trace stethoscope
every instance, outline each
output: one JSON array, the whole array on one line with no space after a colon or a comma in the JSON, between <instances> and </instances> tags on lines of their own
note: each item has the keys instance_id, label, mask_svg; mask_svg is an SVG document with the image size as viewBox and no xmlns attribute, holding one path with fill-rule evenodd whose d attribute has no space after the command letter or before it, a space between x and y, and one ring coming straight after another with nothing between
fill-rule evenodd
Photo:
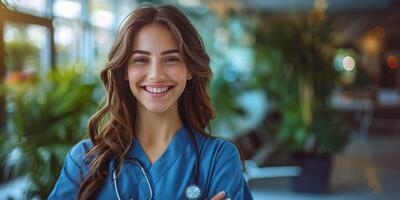
<instances>
[{"instance_id":1,"label":"stethoscope","mask_svg":"<svg viewBox=\"0 0 400 200\"><path fill-rule=\"evenodd\" d=\"M198 183L198 176L199 168L198 170L199 162L199 153L197 144L195 136L193 132L190 128L187 129L189 129L192 141L195 147L196 152L196 156L194 168L194 175L193 182L187 187L185 191L185 195L188 200L196 200L200 198L201 194L202 193ZM125 160L139 167L145 179L150 194L148 199L151 200L153 196L153 191L151 187L150 182L143 166L144 166L142 162L139 160L135 158L129 158ZM121 200L118 187L117 180L119 173L117 173L117 168L116 164L114 164L112 173L113 175L113 181L116 195L118 200Z\"/></svg>"}]
</instances>

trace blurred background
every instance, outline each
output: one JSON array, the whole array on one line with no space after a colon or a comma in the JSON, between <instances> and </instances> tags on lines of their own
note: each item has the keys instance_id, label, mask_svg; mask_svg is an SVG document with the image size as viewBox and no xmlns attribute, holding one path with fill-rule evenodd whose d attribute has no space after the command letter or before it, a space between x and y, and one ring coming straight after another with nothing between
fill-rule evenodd
<instances>
[{"instance_id":1,"label":"blurred background","mask_svg":"<svg viewBox=\"0 0 400 200\"><path fill-rule=\"evenodd\" d=\"M255 199L396 199L400 194L400 107L400 1L391 0L156 0L147 3L176 5L189 17L202 36L208 53L212 60L213 77L210 90L218 115L212 124L213 134L234 140L240 148L247 170L246 177ZM125 17L145 1L138 0L0 0L0 199L46 199L59 175L66 153L74 144L87 137L86 126L90 115L94 113L103 94L103 89L99 80L99 72L104 66L118 27Z\"/></svg>"}]
</instances>

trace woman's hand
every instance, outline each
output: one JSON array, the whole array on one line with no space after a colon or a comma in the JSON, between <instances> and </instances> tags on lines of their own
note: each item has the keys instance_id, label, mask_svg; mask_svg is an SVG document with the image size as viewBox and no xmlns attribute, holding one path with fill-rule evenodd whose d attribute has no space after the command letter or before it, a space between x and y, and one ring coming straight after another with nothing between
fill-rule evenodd
<instances>
[{"instance_id":1,"label":"woman's hand","mask_svg":"<svg viewBox=\"0 0 400 200\"><path fill-rule=\"evenodd\" d=\"M224 191L222 191L220 192L213 197L212 198L211 200L224 200L224 198L226 194ZM228 198L229 200L231 199L229 198Z\"/></svg>"}]
</instances>

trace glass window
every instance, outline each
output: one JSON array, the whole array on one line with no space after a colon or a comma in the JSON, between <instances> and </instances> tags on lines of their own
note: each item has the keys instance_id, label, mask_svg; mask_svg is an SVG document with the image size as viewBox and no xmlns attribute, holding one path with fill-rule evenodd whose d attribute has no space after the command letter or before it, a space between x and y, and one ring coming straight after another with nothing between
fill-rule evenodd
<instances>
[{"instance_id":1,"label":"glass window","mask_svg":"<svg viewBox=\"0 0 400 200\"><path fill-rule=\"evenodd\" d=\"M114 21L116 20L115 17L114 10L115 6L115 2L111 1L101 0L97 0L95 1L91 1L90 4L90 21L92 25L103 28L108 29L113 29L115 25Z\"/></svg>"},{"instance_id":2,"label":"glass window","mask_svg":"<svg viewBox=\"0 0 400 200\"><path fill-rule=\"evenodd\" d=\"M83 9L82 10L82 5L80 0L55 0L53 6L53 8L54 16L59 17L61 17L71 19L78 19L81 17Z\"/></svg>"},{"instance_id":3,"label":"glass window","mask_svg":"<svg viewBox=\"0 0 400 200\"><path fill-rule=\"evenodd\" d=\"M115 28L119 28L118 27L124 20L127 16L129 14L136 8L138 7L138 5L137 1L127 0L121 0L121 1L117 8L118 10L118 12L113 12L117 15L116 18L117 19L116 21Z\"/></svg>"},{"instance_id":4,"label":"glass window","mask_svg":"<svg viewBox=\"0 0 400 200\"><path fill-rule=\"evenodd\" d=\"M4 83L11 88L17 89L33 82L45 72L48 70L50 63L50 58L48 38L49 33L47 28L42 26L27 24L12 23L6 22L4 28L5 59L6 70ZM9 95L6 95L6 128L7 132L11 132L15 130L9 119L11 113L15 112L15 106L14 102Z\"/></svg>"},{"instance_id":5,"label":"glass window","mask_svg":"<svg viewBox=\"0 0 400 200\"><path fill-rule=\"evenodd\" d=\"M95 50L94 48L96 61L95 66L96 70L100 70L100 69L104 68L105 65L107 61L109 51L110 51L112 43L113 43L113 35L108 31L102 29L98 29L94 31L95 43Z\"/></svg>"},{"instance_id":6,"label":"glass window","mask_svg":"<svg viewBox=\"0 0 400 200\"><path fill-rule=\"evenodd\" d=\"M14 8L18 11L28 13L34 15L41 16L45 16L46 12L46 0L6 0L5 2L13 8Z\"/></svg>"},{"instance_id":7,"label":"glass window","mask_svg":"<svg viewBox=\"0 0 400 200\"><path fill-rule=\"evenodd\" d=\"M55 31L55 45L57 66L64 66L73 64L79 61L82 53L83 47L82 49L83 41L83 29L80 23L69 20L57 19L54 21Z\"/></svg>"},{"instance_id":8,"label":"glass window","mask_svg":"<svg viewBox=\"0 0 400 200\"><path fill-rule=\"evenodd\" d=\"M6 83L16 83L24 81L39 74L49 68L50 56L48 45L48 32L46 27L35 25L30 25L14 23L6 23L4 31L5 52L6 52L5 60L6 66Z\"/></svg>"}]
</instances>

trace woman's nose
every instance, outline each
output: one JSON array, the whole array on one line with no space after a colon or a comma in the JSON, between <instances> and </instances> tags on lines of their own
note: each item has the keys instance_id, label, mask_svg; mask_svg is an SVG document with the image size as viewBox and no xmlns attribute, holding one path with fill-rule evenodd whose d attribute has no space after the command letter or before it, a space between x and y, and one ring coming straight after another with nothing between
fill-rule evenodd
<instances>
[{"instance_id":1,"label":"woman's nose","mask_svg":"<svg viewBox=\"0 0 400 200\"><path fill-rule=\"evenodd\" d=\"M166 77L161 63L155 61L154 63L153 61L149 68L148 75L149 79L153 81L155 81L164 80Z\"/></svg>"}]
</instances>

